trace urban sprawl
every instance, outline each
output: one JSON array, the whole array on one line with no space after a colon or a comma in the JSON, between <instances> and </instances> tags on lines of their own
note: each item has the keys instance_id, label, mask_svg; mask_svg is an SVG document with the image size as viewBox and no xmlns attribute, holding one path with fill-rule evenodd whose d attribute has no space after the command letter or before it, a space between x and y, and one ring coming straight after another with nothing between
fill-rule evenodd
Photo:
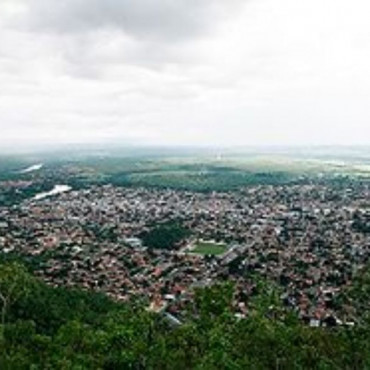
<instances>
[{"instance_id":1,"label":"urban sprawl","mask_svg":"<svg viewBox=\"0 0 370 370\"><path fill-rule=\"evenodd\" d=\"M342 307L339 313L334 301L338 293L350 284L355 273L369 261L370 233L369 188L367 184L340 186L313 184L314 185L258 186L227 192L199 193L184 191L96 186L82 190L73 190L54 196L24 201L20 205L0 208L0 247L3 253L44 258L36 273L50 285L76 286L106 293L118 300L128 300L134 297L147 300L149 309L170 315L175 320L180 320L187 303L192 300L194 289L227 280L235 283L235 314L241 318L248 315L248 300L255 287L252 275L257 275L277 282L282 288L281 300L295 311L312 326L324 325L329 322L338 324L351 321L351 307ZM174 220L190 230L191 234L170 250L147 248L140 236L153 227ZM203 255L195 253L194 246L201 240L225 243L225 252L217 255Z\"/></svg>"}]
</instances>

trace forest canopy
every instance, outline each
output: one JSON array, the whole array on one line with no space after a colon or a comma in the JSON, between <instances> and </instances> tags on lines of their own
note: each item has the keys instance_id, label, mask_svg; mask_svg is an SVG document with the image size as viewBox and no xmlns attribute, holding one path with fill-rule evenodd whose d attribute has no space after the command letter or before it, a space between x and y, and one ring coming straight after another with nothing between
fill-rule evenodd
<instances>
[{"instance_id":1,"label":"forest canopy","mask_svg":"<svg viewBox=\"0 0 370 370\"><path fill-rule=\"evenodd\" d=\"M332 329L324 328L310 328L302 324L296 315L282 307L273 286L261 285L256 296L250 302L250 315L245 319L237 319L231 308L233 285L228 283L197 290L186 321L175 328L165 320L165 316L147 312L145 304L137 302L118 303L103 295L74 289L50 287L32 277L23 266L16 262L0 263L0 292L4 297L11 293L15 299L10 299L1 328L0 347L0 369L213 369L365 369L370 367L370 321L368 315L364 315L359 325ZM351 298L359 300L361 307L366 307L368 289L356 287ZM369 284L367 273L361 275L359 282Z\"/></svg>"},{"instance_id":2,"label":"forest canopy","mask_svg":"<svg viewBox=\"0 0 370 370\"><path fill-rule=\"evenodd\" d=\"M156 226L149 231L141 235L144 245L150 248L159 249L165 249L169 250L174 248L177 244L190 235L190 233L188 229L181 225L181 223L175 221L171 221Z\"/></svg>"}]
</instances>

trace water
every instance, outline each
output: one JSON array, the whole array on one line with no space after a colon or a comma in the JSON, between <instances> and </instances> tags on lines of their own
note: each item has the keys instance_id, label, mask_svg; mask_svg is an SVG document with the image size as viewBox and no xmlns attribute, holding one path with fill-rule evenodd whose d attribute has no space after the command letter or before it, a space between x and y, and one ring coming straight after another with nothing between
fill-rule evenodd
<instances>
[{"instance_id":1,"label":"water","mask_svg":"<svg viewBox=\"0 0 370 370\"><path fill-rule=\"evenodd\" d=\"M23 170L22 170L18 172L23 174L32 172L40 170L43 166L43 164L36 164L34 165L33 165Z\"/></svg>"},{"instance_id":2,"label":"water","mask_svg":"<svg viewBox=\"0 0 370 370\"><path fill-rule=\"evenodd\" d=\"M53 189L51 191L47 192L40 193L36 195L33 199L34 200L39 200L52 196L70 191L72 189L70 186L66 185L55 185Z\"/></svg>"}]
</instances>

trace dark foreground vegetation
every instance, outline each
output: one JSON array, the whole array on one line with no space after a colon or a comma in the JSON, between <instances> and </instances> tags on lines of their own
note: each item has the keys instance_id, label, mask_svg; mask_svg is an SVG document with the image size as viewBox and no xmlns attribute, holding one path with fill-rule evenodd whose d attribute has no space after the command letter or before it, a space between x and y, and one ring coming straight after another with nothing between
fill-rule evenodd
<instances>
[{"instance_id":1,"label":"dark foreground vegetation","mask_svg":"<svg viewBox=\"0 0 370 370\"><path fill-rule=\"evenodd\" d=\"M364 271L347 297L354 305L358 304L361 316L355 327L325 328L310 328L302 324L292 312L288 312L282 306L276 289L264 283L259 284L255 295L249 303L250 318L238 320L231 311L233 288L227 283L198 291L189 312L188 318L181 326L174 326L163 316L146 311L147 304L143 302L117 303L99 294L61 288L50 287L32 277L22 265L16 262L0 263L0 301L1 313L0 336L0 369L369 369L370 365L369 272Z\"/></svg>"}]
</instances>

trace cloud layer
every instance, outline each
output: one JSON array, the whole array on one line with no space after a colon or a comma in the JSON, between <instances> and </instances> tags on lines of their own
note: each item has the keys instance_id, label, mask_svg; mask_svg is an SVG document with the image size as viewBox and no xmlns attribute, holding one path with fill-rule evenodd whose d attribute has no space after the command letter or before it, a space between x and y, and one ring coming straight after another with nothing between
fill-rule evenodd
<instances>
[{"instance_id":1,"label":"cloud layer","mask_svg":"<svg viewBox=\"0 0 370 370\"><path fill-rule=\"evenodd\" d=\"M232 0L226 2L222 0L138 0L134 1L130 0L66 0L62 1L54 0L31 0L27 9L29 26L34 29L63 33L77 33L91 31L95 31L99 29L118 29L138 39L174 41L185 40L206 32L210 25L240 5L240 1Z\"/></svg>"},{"instance_id":2,"label":"cloud layer","mask_svg":"<svg viewBox=\"0 0 370 370\"><path fill-rule=\"evenodd\" d=\"M7 145L50 142L97 142L104 140L158 144L243 145L288 144L368 144L370 135L368 102L370 97L370 25L367 18L370 6L366 0L314 0L307 2L292 0L275 1L271 0L228 1L218 0L63 0L0 0L0 145Z\"/></svg>"}]
</instances>

